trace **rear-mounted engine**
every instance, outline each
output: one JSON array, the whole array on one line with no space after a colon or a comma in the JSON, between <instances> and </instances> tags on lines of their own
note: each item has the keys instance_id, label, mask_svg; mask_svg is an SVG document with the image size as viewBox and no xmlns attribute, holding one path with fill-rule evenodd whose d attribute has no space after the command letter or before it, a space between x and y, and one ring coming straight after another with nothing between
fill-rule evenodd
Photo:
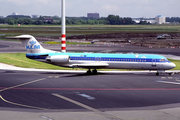
<instances>
[{"instance_id":1,"label":"rear-mounted engine","mask_svg":"<svg viewBox=\"0 0 180 120\"><path fill-rule=\"evenodd\" d=\"M58 63L64 63L69 62L70 57L67 55L55 55L53 56L48 56L46 59L46 61Z\"/></svg>"}]
</instances>

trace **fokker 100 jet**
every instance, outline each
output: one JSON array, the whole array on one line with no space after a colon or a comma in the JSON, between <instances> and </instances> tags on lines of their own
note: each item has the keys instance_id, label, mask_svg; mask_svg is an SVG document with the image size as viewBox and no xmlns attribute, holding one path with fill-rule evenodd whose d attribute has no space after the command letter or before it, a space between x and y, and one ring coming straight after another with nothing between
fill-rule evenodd
<instances>
[{"instance_id":1,"label":"fokker 100 jet","mask_svg":"<svg viewBox=\"0 0 180 120\"><path fill-rule=\"evenodd\" d=\"M20 35L12 38L16 39L20 39L22 43L27 51L26 57L32 59L47 63L52 64L59 66L73 68L84 68L88 69L87 74L97 74L97 69L128 69L149 70L155 70L157 71L156 75L159 75L159 73L165 73L165 69L166 70L172 69L176 67L176 65L163 56L159 55L147 54L121 54L101 53L70 53L66 52L66 53L55 51L50 50L43 48L37 40L33 36L29 35Z\"/></svg>"}]
</instances>

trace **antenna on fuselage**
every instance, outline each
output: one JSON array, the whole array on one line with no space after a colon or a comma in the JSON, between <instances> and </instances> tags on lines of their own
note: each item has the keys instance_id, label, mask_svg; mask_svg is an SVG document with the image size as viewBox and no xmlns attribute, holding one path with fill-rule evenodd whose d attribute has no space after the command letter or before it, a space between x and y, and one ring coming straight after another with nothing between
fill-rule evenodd
<instances>
[{"instance_id":1,"label":"antenna on fuselage","mask_svg":"<svg viewBox=\"0 0 180 120\"><path fill-rule=\"evenodd\" d=\"M62 18L61 23L61 33L62 31L61 36L61 52L65 53L66 51L66 20L65 16L66 18L65 13L65 0L61 0L61 7L62 5L61 9L62 7L61 14L61 20Z\"/></svg>"}]
</instances>

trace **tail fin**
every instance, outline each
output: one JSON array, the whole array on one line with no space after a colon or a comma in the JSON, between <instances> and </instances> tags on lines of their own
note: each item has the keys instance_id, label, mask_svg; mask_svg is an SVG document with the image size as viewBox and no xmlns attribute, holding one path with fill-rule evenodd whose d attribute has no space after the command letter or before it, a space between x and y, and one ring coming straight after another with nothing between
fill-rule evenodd
<instances>
[{"instance_id":1,"label":"tail fin","mask_svg":"<svg viewBox=\"0 0 180 120\"><path fill-rule=\"evenodd\" d=\"M17 36L10 39L20 39L20 40L27 51L27 53L44 53L46 51L34 37L30 35L19 35L21 36Z\"/></svg>"}]
</instances>

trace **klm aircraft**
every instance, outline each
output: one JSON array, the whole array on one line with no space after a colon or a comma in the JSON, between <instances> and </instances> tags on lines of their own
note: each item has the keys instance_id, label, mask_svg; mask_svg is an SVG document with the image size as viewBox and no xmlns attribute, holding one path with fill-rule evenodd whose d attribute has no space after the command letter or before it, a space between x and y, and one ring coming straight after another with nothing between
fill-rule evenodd
<instances>
[{"instance_id":1,"label":"klm aircraft","mask_svg":"<svg viewBox=\"0 0 180 120\"><path fill-rule=\"evenodd\" d=\"M75 68L84 68L88 69L87 74L97 74L97 69L103 69L101 68L108 69L129 69L148 70L155 70L157 71L156 75L159 75L159 73L165 73L165 70L167 70L175 68L176 66L175 64L169 61L164 57L160 55L146 54L115 54L95 53L63 53L46 49L44 49L34 37L30 35L22 35L14 37L16 39L20 39L22 43L27 51L26 57L32 59L47 63L56 65L64 67Z\"/></svg>"}]
</instances>

